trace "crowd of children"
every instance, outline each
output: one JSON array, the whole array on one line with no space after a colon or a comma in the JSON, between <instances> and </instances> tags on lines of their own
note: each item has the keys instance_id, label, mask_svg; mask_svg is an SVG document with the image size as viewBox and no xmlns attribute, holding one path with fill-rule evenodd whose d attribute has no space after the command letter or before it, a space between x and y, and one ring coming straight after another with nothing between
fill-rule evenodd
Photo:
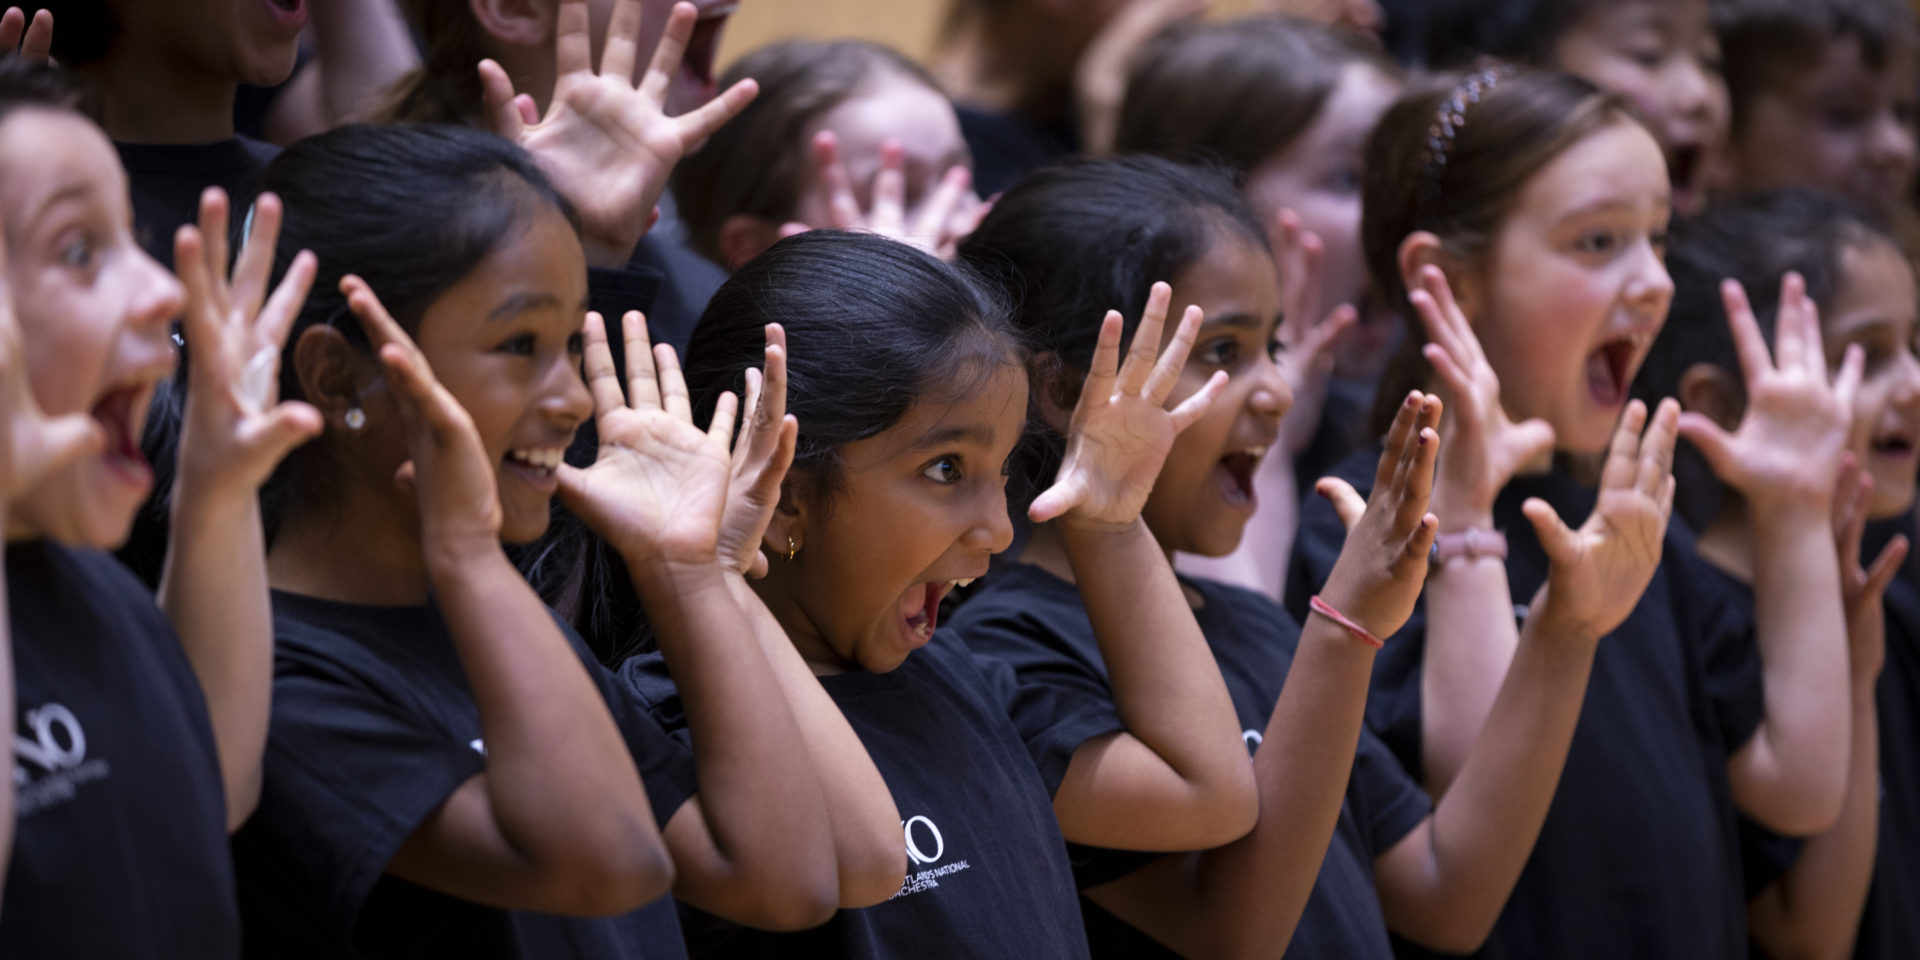
<instances>
[{"instance_id":1,"label":"crowd of children","mask_svg":"<svg viewBox=\"0 0 1920 960\"><path fill-rule=\"evenodd\" d=\"M727 0L49 0L0 15L0 511L7 518L0 710L16 724L0 799L0 958L1062 957L1904 958L1920 955L1920 566L1909 557L1920 465L1920 23L1904 0L1288 0L1223 19L1202 0L953 0L928 64L866 40L778 42L715 71Z\"/></svg>"}]
</instances>

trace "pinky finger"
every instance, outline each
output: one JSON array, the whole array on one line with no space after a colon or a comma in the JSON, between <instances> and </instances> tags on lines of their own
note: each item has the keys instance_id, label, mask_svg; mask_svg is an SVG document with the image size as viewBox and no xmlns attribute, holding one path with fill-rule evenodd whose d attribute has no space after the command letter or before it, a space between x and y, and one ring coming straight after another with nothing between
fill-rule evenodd
<instances>
[{"instance_id":1,"label":"pinky finger","mask_svg":"<svg viewBox=\"0 0 1920 960\"><path fill-rule=\"evenodd\" d=\"M1877 595L1884 591L1898 572L1909 551L1910 544L1905 535L1897 535L1882 550L1869 569L1867 584L1867 592Z\"/></svg>"}]
</instances>

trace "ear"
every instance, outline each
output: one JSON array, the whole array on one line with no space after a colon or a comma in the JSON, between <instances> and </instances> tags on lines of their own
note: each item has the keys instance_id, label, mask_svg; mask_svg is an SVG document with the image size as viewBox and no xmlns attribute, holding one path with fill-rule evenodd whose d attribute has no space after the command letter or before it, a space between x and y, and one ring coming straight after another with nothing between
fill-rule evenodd
<instances>
[{"instance_id":1,"label":"ear","mask_svg":"<svg viewBox=\"0 0 1920 960\"><path fill-rule=\"evenodd\" d=\"M1743 393L1730 371L1710 363L1696 363L1687 368L1680 377L1678 387L1678 398L1684 410L1707 416L1724 429L1730 431L1737 430L1744 411L1745 402Z\"/></svg>"},{"instance_id":2,"label":"ear","mask_svg":"<svg viewBox=\"0 0 1920 960\"><path fill-rule=\"evenodd\" d=\"M468 0L471 13L481 29L501 46L537 48L549 44L552 40L554 0Z\"/></svg>"},{"instance_id":3,"label":"ear","mask_svg":"<svg viewBox=\"0 0 1920 960\"><path fill-rule=\"evenodd\" d=\"M1084 385L1084 376L1069 368L1057 354L1050 352L1037 352L1028 361L1029 382L1038 385L1031 395L1041 421L1054 433L1063 437L1069 433L1072 415L1078 403L1080 391Z\"/></svg>"},{"instance_id":4,"label":"ear","mask_svg":"<svg viewBox=\"0 0 1920 960\"><path fill-rule=\"evenodd\" d=\"M1478 317L1482 294L1478 275L1446 250L1438 237L1429 231L1415 231L1406 238L1399 247L1396 258L1403 286L1410 291L1420 288L1419 274L1427 265L1439 266L1445 273L1456 302L1470 323Z\"/></svg>"},{"instance_id":5,"label":"ear","mask_svg":"<svg viewBox=\"0 0 1920 960\"><path fill-rule=\"evenodd\" d=\"M780 497L763 538L763 546L774 562L784 562L789 552L803 548L805 544L805 522L810 512L805 487L809 485L808 479L790 472L782 483Z\"/></svg>"},{"instance_id":6,"label":"ear","mask_svg":"<svg viewBox=\"0 0 1920 960\"><path fill-rule=\"evenodd\" d=\"M362 405L362 397L375 375L372 362L337 329L330 326L314 325L301 332L292 351L293 372L304 399L318 409L329 427L343 427L347 411Z\"/></svg>"},{"instance_id":7,"label":"ear","mask_svg":"<svg viewBox=\"0 0 1920 960\"><path fill-rule=\"evenodd\" d=\"M780 239L780 225L766 219L748 214L735 214L726 218L720 227L717 245L724 263L729 271L736 271L770 247Z\"/></svg>"}]
</instances>

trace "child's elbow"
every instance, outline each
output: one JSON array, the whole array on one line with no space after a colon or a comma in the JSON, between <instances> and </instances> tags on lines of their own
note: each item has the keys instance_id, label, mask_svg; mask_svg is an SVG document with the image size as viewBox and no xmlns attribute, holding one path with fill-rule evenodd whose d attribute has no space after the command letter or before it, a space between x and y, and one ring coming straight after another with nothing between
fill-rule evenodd
<instances>
[{"instance_id":1,"label":"child's elbow","mask_svg":"<svg viewBox=\"0 0 1920 960\"><path fill-rule=\"evenodd\" d=\"M565 912L581 916L611 916L631 912L670 894L676 878L675 866L663 843L655 842L635 842L620 852L605 851L592 862L566 870L562 897L571 907Z\"/></svg>"},{"instance_id":2,"label":"child's elbow","mask_svg":"<svg viewBox=\"0 0 1920 960\"><path fill-rule=\"evenodd\" d=\"M1206 824L1210 834L1201 848L1209 849L1235 842L1248 835L1256 826L1259 816L1259 796L1257 783L1250 763L1236 767L1235 773L1213 791L1215 799L1209 806L1208 815L1201 822Z\"/></svg>"},{"instance_id":3,"label":"child's elbow","mask_svg":"<svg viewBox=\"0 0 1920 960\"><path fill-rule=\"evenodd\" d=\"M790 875L783 883L763 883L744 900L732 918L752 927L775 932L790 932L810 929L826 922L839 908L839 884L836 871L828 870L823 875L803 878L797 884ZM822 871L809 871L818 874Z\"/></svg>"},{"instance_id":4,"label":"child's elbow","mask_svg":"<svg viewBox=\"0 0 1920 960\"><path fill-rule=\"evenodd\" d=\"M1404 931L1394 931L1432 951L1448 954L1471 954L1477 952L1491 935L1498 914L1484 920L1455 911L1448 915L1432 918L1432 922L1416 934Z\"/></svg>"},{"instance_id":5,"label":"child's elbow","mask_svg":"<svg viewBox=\"0 0 1920 960\"><path fill-rule=\"evenodd\" d=\"M256 765L250 775L241 777L226 786L226 829L229 834L237 832L251 816L257 808L261 798L264 779L260 767Z\"/></svg>"},{"instance_id":6,"label":"child's elbow","mask_svg":"<svg viewBox=\"0 0 1920 960\"><path fill-rule=\"evenodd\" d=\"M884 902L899 892L904 884L907 870L907 858L899 830L887 830L856 851L842 853L839 865L839 908L863 908Z\"/></svg>"},{"instance_id":7,"label":"child's elbow","mask_svg":"<svg viewBox=\"0 0 1920 960\"><path fill-rule=\"evenodd\" d=\"M1771 792L1772 796L1759 803L1742 804L1744 811L1753 819L1770 830L1787 836L1808 837L1827 832L1838 822L1844 807L1844 793L1827 791L1810 784L1802 784L1799 789L1784 789Z\"/></svg>"}]
</instances>

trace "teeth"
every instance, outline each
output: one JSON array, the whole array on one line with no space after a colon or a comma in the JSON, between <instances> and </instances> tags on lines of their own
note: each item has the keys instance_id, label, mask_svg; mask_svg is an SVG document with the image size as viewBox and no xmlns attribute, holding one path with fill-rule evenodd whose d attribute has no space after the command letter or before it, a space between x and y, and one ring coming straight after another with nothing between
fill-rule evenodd
<instances>
[{"instance_id":1,"label":"teeth","mask_svg":"<svg viewBox=\"0 0 1920 960\"><path fill-rule=\"evenodd\" d=\"M971 577L952 581L955 588L964 588L971 585L977 578Z\"/></svg>"},{"instance_id":2,"label":"teeth","mask_svg":"<svg viewBox=\"0 0 1920 960\"><path fill-rule=\"evenodd\" d=\"M555 469L564 460L565 448L559 447L518 449L509 452L509 457L520 462L543 469Z\"/></svg>"},{"instance_id":3,"label":"teeth","mask_svg":"<svg viewBox=\"0 0 1920 960\"><path fill-rule=\"evenodd\" d=\"M1267 454L1268 448L1264 446L1255 446L1247 448L1244 452L1256 460L1263 458Z\"/></svg>"}]
</instances>

